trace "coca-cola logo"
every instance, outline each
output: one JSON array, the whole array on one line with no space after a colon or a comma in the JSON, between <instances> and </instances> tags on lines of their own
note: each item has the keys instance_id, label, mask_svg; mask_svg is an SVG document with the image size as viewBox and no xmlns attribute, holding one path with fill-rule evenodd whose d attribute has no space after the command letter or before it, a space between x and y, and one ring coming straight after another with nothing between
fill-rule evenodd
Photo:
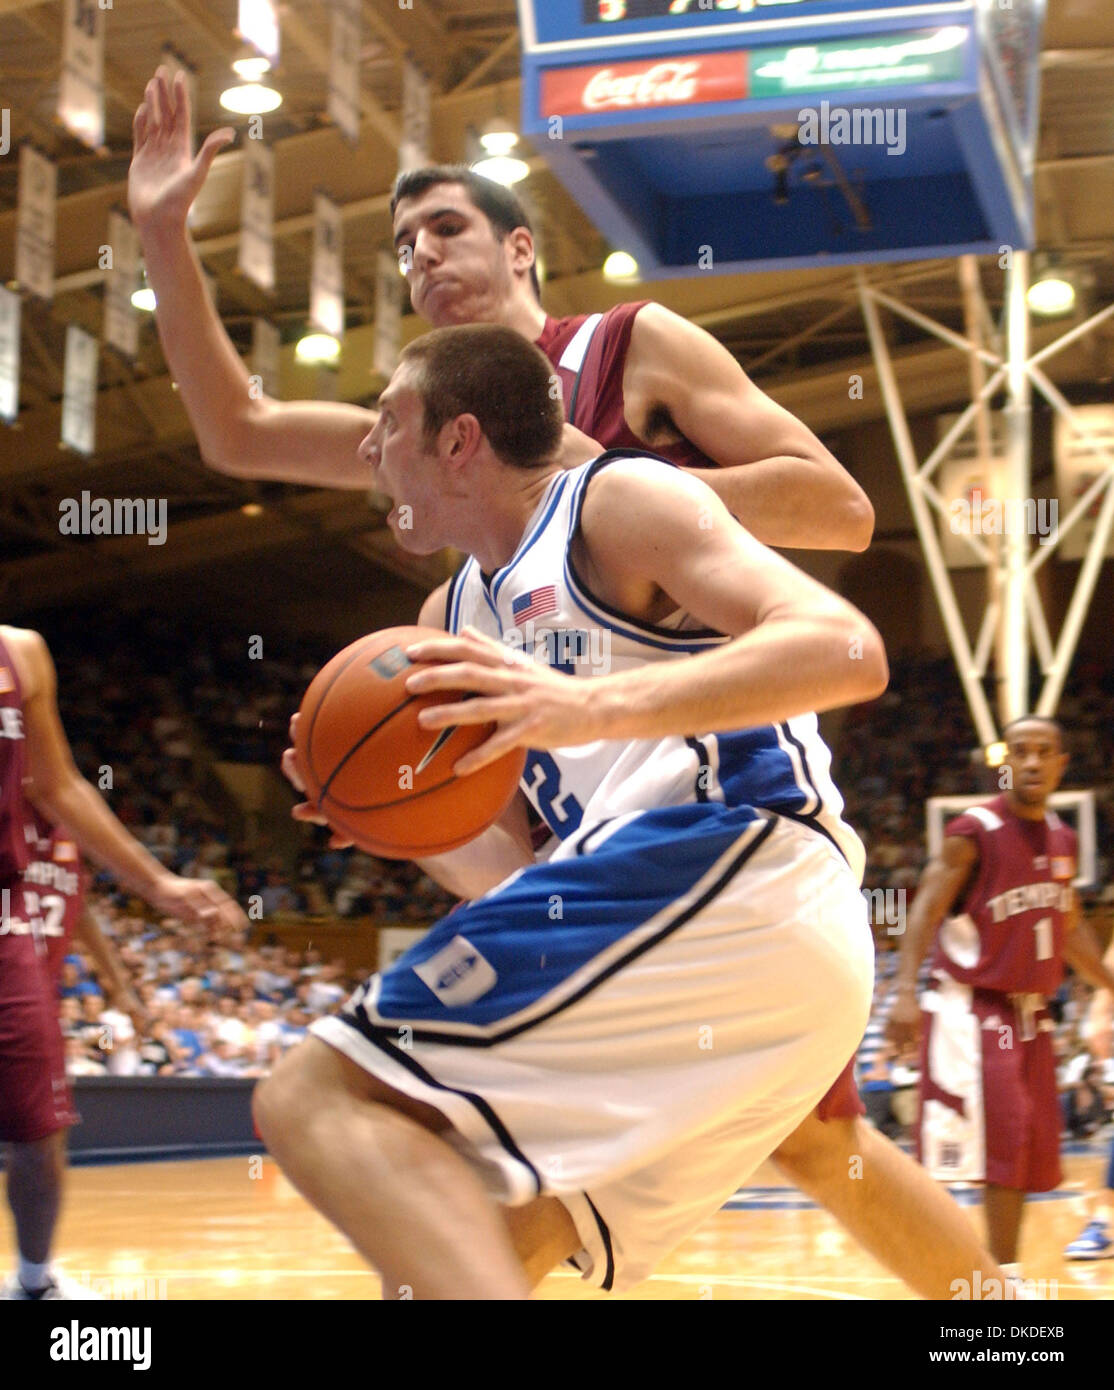
<instances>
[{"instance_id":1,"label":"coca-cola logo","mask_svg":"<svg viewBox=\"0 0 1114 1390\"><path fill-rule=\"evenodd\" d=\"M558 66L543 73L540 109L545 116L613 114L658 107L680 107L741 100L747 96L746 52L731 50L698 56L672 55L652 63L644 60L612 63L607 66Z\"/></svg>"},{"instance_id":2,"label":"coca-cola logo","mask_svg":"<svg viewBox=\"0 0 1114 1390\"><path fill-rule=\"evenodd\" d=\"M600 69L589 79L582 96L582 104L588 110L622 107L632 107L691 102L697 95L700 64L696 61L659 62L641 72L618 75L612 68Z\"/></svg>"}]
</instances>

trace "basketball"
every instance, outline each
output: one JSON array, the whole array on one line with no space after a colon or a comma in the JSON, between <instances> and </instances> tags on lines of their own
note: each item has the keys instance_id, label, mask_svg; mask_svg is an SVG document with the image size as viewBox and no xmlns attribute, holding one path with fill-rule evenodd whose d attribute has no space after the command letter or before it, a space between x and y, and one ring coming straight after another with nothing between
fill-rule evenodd
<instances>
[{"instance_id":1,"label":"basketball","mask_svg":"<svg viewBox=\"0 0 1114 1390\"><path fill-rule=\"evenodd\" d=\"M310 800L334 830L370 853L389 858L418 858L448 852L470 841L496 821L511 800L523 771L526 750L513 750L499 760L463 778L454 775L453 764L492 735L494 724L430 730L418 725L418 714L429 705L456 701L457 692L407 693L405 681L418 665L405 656L409 644L445 635L434 629L400 626L370 634L340 651L315 677L302 700L295 744L296 760Z\"/></svg>"}]
</instances>

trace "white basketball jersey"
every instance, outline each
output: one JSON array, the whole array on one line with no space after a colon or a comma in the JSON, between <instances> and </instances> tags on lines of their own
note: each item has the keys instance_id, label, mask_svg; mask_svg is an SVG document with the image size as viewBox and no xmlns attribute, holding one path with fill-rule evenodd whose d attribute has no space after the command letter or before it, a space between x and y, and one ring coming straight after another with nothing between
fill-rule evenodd
<instances>
[{"instance_id":1,"label":"white basketball jersey","mask_svg":"<svg viewBox=\"0 0 1114 1390\"><path fill-rule=\"evenodd\" d=\"M835 843L860 881L866 856L857 835L841 818L843 802L830 777L831 754L818 734L816 715L808 714L779 723L749 729L711 731L696 737L669 736L653 740L601 741L557 750L528 752L522 788L541 817L560 839L604 820L642 810L705 801L764 808L810 825ZM681 609L659 624L646 624L607 607L587 589L570 558L570 546L579 524L586 488L598 469L630 452L612 450L590 463L555 475L508 564L486 577L470 558L453 579L447 602L447 628L456 633L467 624L578 679L590 679L708 650L732 639L703 627ZM643 458L646 469L672 467L662 460Z\"/></svg>"}]
</instances>

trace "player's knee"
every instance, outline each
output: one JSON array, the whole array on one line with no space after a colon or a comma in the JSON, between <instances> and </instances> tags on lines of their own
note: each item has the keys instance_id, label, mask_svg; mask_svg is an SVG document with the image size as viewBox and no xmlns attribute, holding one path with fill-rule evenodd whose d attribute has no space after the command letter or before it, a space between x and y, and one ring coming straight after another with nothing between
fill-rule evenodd
<instances>
[{"instance_id":1,"label":"player's knee","mask_svg":"<svg viewBox=\"0 0 1114 1390\"><path fill-rule=\"evenodd\" d=\"M773 1156L778 1166L797 1183L822 1182L826 1177L837 1174L845 1178L848 1171L848 1156L856 1151L855 1128L857 1122L853 1119L835 1118L823 1121L814 1110L780 1145Z\"/></svg>"},{"instance_id":2,"label":"player's knee","mask_svg":"<svg viewBox=\"0 0 1114 1390\"><path fill-rule=\"evenodd\" d=\"M252 1098L252 1114L259 1135L273 1149L284 1134L289 1133L295 1121L303 1127L317 1108L329 1101L331 1091L326 1080L314 1075L313 1059L301 1045L285 1055L269 1075L257 1083Z\"/></svg>"}]
</instances>

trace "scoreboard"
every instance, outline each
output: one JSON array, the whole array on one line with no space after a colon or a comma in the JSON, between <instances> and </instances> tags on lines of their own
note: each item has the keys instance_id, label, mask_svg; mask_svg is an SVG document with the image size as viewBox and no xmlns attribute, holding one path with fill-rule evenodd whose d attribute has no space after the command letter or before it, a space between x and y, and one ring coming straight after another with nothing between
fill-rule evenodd
<instances>
[{"instance_id":1,"label":"scoreboard","mask_svg":"<svg viewBox=\"0 0 1114 1390\"><path fill-rule=\"evenodd\" d=\"M869 0L518 0L523 49L523 127L557 175L613 244L633 253L649 276L725 271L918 258L1031 246L1033 231L1031 179L1036 126L1042 0Z\"/></svg>"}]
</instances>

